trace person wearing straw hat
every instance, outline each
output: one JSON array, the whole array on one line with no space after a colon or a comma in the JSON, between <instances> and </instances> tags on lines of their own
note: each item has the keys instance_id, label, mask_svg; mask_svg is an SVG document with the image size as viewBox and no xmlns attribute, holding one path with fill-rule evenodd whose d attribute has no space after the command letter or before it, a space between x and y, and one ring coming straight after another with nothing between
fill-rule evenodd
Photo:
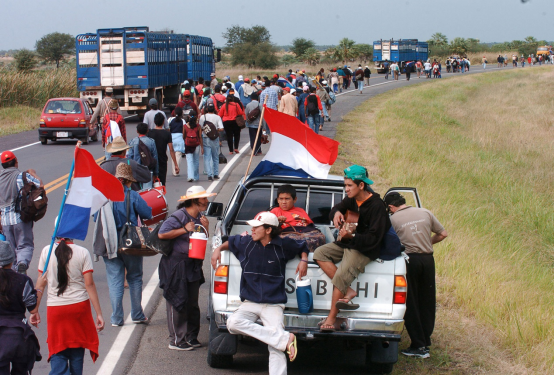
<instances>
[{"instance_id":1,"label":"person wearing straw hat","mask_svg":"<svg viewBox=\"0 0 554 375\"><path fill-rule=\"evenodd\" d=\"M209 220L201 213L208 208L208 198L216 195L216 193L209 193L201 186L191 186L178 201L177 209L162 225L159 231L159 239L174 240L173 249L169 256L162 256L159 266L160 287L163 291L163 295L166 301L167 319L170 340L168 349L183 351L193 350L202 346L197 338L200 330L200 310L198 302L200 287L205 281L202 269L203 260L189 258L189 242L190 232L201 231L203 226L207 234Z\"/></svg>"},{"instance_id":2,"label":"person wearing straw hat","mask_svg":"<svg viewBox=\"0 0 554 375\"><path fill-rule=\"evenodd\" d=\"M118 101L116 99L112 99L108 105L109 110L103 118L102 127L102 146L106 148L117 136L122 136L126 143L126 128L124 119L118 111L119 107ZM109 153L106 149L105 156L107 160L109 157Z\"/></svg>"},{"instance_id":3,"label":"person wearing straw hat","mask_svg":"<svg viewBox=\"0 0 554 375\"><path fill-rule=\"evenodd\" d=\"M121 162L131 166L134 181L131 185L132 190L137 191L141 190L139 183L149 183L151 180L151 174L148 167L138 164L135 160L126 157L126 151L130 148L122 137L116 137L112 143L108 145L106 149L111 155L111 157L101 163L100 167L115 176L117 167Z\"/></svg>"}]
</instances>

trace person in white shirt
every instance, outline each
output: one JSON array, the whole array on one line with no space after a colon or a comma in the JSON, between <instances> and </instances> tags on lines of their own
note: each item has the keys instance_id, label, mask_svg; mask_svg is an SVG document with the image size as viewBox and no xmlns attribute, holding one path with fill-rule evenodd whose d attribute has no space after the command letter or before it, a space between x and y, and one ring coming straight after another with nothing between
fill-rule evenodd
<instances>
[{"instance_id":1,"label":"person in white shirt","mask_svg":"<svg viewBox=\"0 0 554 375\"><path fill-rule=\"evenodd\" d=\"M427 77L428 78L430 78L431 74L432 65L431 64L428 59L424 64L424 70Z\"/></svg>"},{"instance_id":2,"label":"person in white shirt","mask_svg":"<svg viewBox=\"0 0 554 375\"><path fill-rule=\"evenodd\" d=\"M206 107L207 113L199 117L199 122L202 132L202 137L204 149L203 159L204 157L204 170L208 176L208 180L210 181L219 179L219 165L220 143L220 138L210 139L207 134L210 129L206 122L213 124L218 132L222 132L224 129L221 117L215 113L215 105L209 101Z\"/></svg>"}]
</instances>

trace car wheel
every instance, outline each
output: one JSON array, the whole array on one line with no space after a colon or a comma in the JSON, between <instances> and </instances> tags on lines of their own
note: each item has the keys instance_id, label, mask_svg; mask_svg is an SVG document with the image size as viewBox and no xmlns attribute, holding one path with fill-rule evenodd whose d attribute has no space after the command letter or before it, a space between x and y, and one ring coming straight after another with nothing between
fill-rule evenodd
<instances>
[{"instance_id":1,"label":"car wheel","mask_svg":"<svg viewBox=\"0 0 554 375\"><path fill-rule=\"evenodd\" d=\"M39 139L42 145L46 145L48 140L47 139L46 137L39 137Z\"/></svg>"}]
</instances>

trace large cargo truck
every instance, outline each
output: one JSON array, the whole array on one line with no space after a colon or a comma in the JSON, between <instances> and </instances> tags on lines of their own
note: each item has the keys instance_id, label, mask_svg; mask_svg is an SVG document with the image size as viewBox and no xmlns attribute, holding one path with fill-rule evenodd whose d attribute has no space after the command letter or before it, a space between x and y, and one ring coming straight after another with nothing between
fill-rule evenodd
<instances>
[{"instance_id":1,"label":"large cargo truck","mask_svg":"<svg viewBox=\"0 0 554 375\"><path fill-rule=\"evenodd\" d=\"M104 97L105 89L109 87L113 88L114 98L118 100L121 109L131 114L136 113L142 115L147 109L149 98L156 98L160 106L174 107L178 101L181 83L186 80L194 81L201 77L209 79L211 73L215 71L215 62L219 59L220 49L214 57L214 48L211 38L193 35L162 32L150 32L148 27L123 27L125 28L98 29L96 33L81 34L76 37L76 53L77 85L81 98L87 99L93 107Z\"/></svg>"},{"instance_id":2,"label":"large cargo truck","mask_svg":"<svg viewBox=\"0 0 554 375\"><path fill-rule=\"evenodd\" d=\"M408 62L420 60L425 61L428 59L429 51L427 42L421 42L416 39L385 40L381 40L373 42L373 60L375 63L375 67L378 73L385 73L385 61L389 64L394 61L399 64L401 71L405 72L405 67Z\"/></svg>"}]
</instances>

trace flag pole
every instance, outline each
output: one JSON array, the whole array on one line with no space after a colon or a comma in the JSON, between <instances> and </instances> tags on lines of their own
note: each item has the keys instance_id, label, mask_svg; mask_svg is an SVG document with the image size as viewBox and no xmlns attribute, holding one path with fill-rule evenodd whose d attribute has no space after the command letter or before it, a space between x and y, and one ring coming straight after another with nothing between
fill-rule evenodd
<instances>
[{"instance_id":1,"label":"flag pole","mask_svg":"<svg viewBox=\"0 0 554 375\"><path fill-rule=\"evenodd\" d=\"M64 192L64 194L58 215L55 226L54 233L53 233L48 253L43 270L43 274L46 273L54 243L56 238L63 210L69 190L70 184L74 170L75 162L75 158L77 151L81 146L81 141L78 141L75 148L74 158L71 167Z\"/></svg>"},{"instance_id":2,"label":"flag pole","mask_svg":"<svg viewBox=\"0 0 554 375\"><path fill-rule=\"evenodd\" d=\"M254 145L256 146L258 141L261 128L264 114L265 113L266 103L268 98L266 95L263 105L262 111L260 117L259 125L258 127ZM250 158L245 175L243 180L243 184L244 183L248 174L249 169L251 165L252 159L254 155L256 148L255 146L252 150ZM261 139L260 141L260 149L261 147Z\"/></svg>"}]
</instances>

